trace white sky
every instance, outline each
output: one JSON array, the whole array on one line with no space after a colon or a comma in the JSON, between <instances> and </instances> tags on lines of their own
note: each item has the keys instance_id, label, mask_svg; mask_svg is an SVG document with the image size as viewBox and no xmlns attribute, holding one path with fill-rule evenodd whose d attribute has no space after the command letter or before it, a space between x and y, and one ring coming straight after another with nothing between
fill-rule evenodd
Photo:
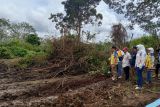
<instances>
[{"instance_id":1,"label":"white sky","mask_svg":"<svg viewBox=\"0 0 160 107\"><path fill-rule=\"evenodd\" d=\"M37 31L40 36L47 35L59 35L59 32L54 28L54 24L49 20L48 19L50 15L50 13L64 12L63 5L60 3L65 0L0 0L0 18L4 18L8 19L12 22L20 22L24 21L30 23ZM98 27L94 26L86 26L85 29L89 30L94 33L95 32L100 31L101 33L96 36L96 41L102 41L106 40L110 33L112 25L120 22L124 24L126 26L129 22L121 15L117 15L116 13L109 9L107 5L106 5L102 0L100 4L97 8L97 11L103 14L103 22L102 26ZM128 30L129 35L131 35L131 33L134 33L134 37L138 37L144 34L144 33L136 24L135 29L136 30L130 31Z\"/></svg>"}]
</instances>

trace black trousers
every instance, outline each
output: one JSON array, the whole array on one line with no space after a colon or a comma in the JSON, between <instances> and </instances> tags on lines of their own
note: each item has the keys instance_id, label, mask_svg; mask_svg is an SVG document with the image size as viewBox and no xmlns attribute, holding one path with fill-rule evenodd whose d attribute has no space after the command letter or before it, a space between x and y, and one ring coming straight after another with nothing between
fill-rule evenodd
<instances>
[{"instance_id":1,"label":"black trousers","mask_svg":"<svg viewBox=\"0 0 160 107\"><path fill-rule=\"evenodd\" d=\"M156 69L155 72L157 78L158 76L159 71L160 67L160 64L158 64L156 65Z\"/></svg>"},{"instance_id":2,"label":"black trousers","mask_svg":"<svg viewBox=\"0 0 160 107\"><path fill-rule=\"evenodd\" d=\"M129 78L130 72L129 74L130 67L128 66L123 68L125 75L125 80L129 80Z\"/></svg>"}]
</instances>

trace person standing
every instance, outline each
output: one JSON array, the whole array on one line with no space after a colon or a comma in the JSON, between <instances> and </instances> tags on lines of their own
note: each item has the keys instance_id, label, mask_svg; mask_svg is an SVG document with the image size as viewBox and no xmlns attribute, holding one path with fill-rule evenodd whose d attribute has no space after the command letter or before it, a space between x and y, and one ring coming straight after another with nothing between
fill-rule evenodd
<instances>
[{"instance_id":1,"label":"person standing","mask_svg":"<svg viewBox=\"0 0 160 107\"><path fill-rule=\"evenodd\" d=\"M154 49L152 48L148 48L147 51L146 61L145 66L147 70L147 83L150 84L151 83L152 71L152 70L154 66Z\"/></svg>"},{"instance_id":2,"label":"person standing","mask_svg":"<svg viewBox=\"0 0 160 107\"><path fill-rule=\"evenodd\" d=\"M130 71L129 73L130 69L130 64L131 56L129 52L128 53L128 49L126 46L123 50L124 54L123 61L122 59L122 64L123 70L125 74L125 80L129 80L129 79Z\"/></svg>"},{"instance_id":3,"label":"person standing","mask_svg":"<svg viewBox=\"0 0 160 107\"><path fill-rule=\"evenodd\" d=\"M137 81L137 87L134 89L142 89L143 82L143 78L142 73L145 67L146 53L144 45L140 44L138 45L137 46L138 52L137 52L135 65L136 69L136 74L138 78Z\"/></svg>"},{"instance_id":4,"label":"person standing","mask_svg":"<svg viewBox=\"0 0 160 107\"><path fill-rule=\"evenodd\" d=\"M131 66L131 79L133 82L138 79L136 79L136 75L135 71L136 73L135 68L136 57L137 51L137 47L135 45L132 49L131 56L131 62L130 60Z\"/></svg>"},{"instance_id":5,"label":"person standing","mask_svg":"<svg viewBox=\"0 0 160 107\"><path fill-rule=\"evenodd\" d=\"M122 59L123 61L124 52L122 50L118 49L117 48L118 60L117 71L119 80L121 77L122 79L122 68L123 70L122 65Z\"/></svg>"},{"instance_id":6,"label":"person standing","mask_svg":"<svg viewBox=\"0 0 160 107\"><path fill-rule=\"evenodd\" d=\"M112 51L110 61L112 75L112 79L113 81L116 80L117 75L116 70L116 69L118 62L118 55L116 49L116 47L114 46L112 46L111 53Z\"/></svg>"},{"instance_id":7,"label":"person standing","mask_svg":"<svg viewBox=\"0 0 160 107\"><path fill-rule=\"evenodd\" d=\"M160 49L156 50L158 51L158 61L156 65L155 76L155 77L158 81L158 77L160 65Z\"/></svg>"}]
</instances>

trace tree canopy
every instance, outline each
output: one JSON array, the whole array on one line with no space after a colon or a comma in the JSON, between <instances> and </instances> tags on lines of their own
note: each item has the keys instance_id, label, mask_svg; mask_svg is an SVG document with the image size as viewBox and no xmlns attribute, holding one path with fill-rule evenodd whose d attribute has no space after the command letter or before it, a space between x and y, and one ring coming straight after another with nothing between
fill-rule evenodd
<instances>
[{"instance_id":1,"label":"tree canopy","mask_svg":"<svg viewBox=\"0 0 160 107\"><path fill-rule=\"evenodd\" d=\"M128 38L126 37L128 37L126 29L125 29L121 23L120 24L114 25L112 27L111 38L114 45L117 46L121 47L124 46Z\"/></svg>"},{"instance_id":2,"label":"tree canopy","mask_svg":"<svg viewBox=\"0 0 160 107\"><path fill-rule=\"evenodd\" d=\"M23 39L30 34L36 34L36 32L35 28L28 23L26 22L15 23L11 23L9 20L2 18L0 20L0 41L1 41L11 38L21 38Z\"/></svg>"},{"instance_id":3,"label":"tree canopy","mask_svg":"<svg viewBox=\"0 0 160 107\"><path fill-rule=\"evenodd\" d=\"M66 14L64 15L63 13L51 14L51 15L49 19L51 19L53 23L54 21L56 24L56 26L54 26L62 32L66 31L66 29L68 30L72 30L76 31L77 35L78 41L80 41L80 37L82 32L82 28L87 24L95 24L95 22L98 22L98 25L101 25L101 19L103 18L102 14L98 13L97 12L96 7L99 3L102 0L67 0L61 3L63 3Z\"/></svg>"},{"instance_id":4,"label":"tree canopy","mask_svg":"<svg viewBox=\"0 0 160 107\"><path fill-rule=\"evenodd\" d=\"M150 33L154 34L156 32L160 29L160 0L104 0L105 3L109 5L110 8L115 10L116 12L120 14L124 14L126 18L130 20L132 23L133 26L136 23L138 23L142 28Z\"/></svg>"}]
</instances>

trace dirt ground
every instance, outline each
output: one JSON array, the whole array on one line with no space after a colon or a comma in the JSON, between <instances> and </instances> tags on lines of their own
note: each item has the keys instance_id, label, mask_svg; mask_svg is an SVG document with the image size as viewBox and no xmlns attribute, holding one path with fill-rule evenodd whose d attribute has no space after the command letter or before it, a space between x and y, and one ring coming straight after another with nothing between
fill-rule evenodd
<instances>
[{"instance_id":1,"label":"dirt ground","mask_svg":"<svg viewBox=\"0 0 160 107\"><path fill-rule=\"evenodd\" d=\"M114 82L109 78L99 74L95 75L84 74L73 76L65 75L58 77L55 76L54 70L42 70L44 69L38 70L32 69L24 70L20 69L10 70L5 70L4 67L0 66L0 107L129 107L143 107L158 98L160 98L160 80L156 81L153 78L153 83L150 85L145 84L143 91L138 91L134 89L135 85L133 82L121 80Z\"/></svg>"}]
</instances>

